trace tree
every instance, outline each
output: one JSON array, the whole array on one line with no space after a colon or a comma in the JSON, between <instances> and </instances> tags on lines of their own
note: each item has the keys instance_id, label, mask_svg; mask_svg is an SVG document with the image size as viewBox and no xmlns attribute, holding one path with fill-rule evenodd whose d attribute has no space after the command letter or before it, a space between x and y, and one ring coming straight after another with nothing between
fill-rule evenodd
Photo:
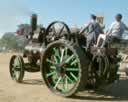
<instances>
[{"instance_id":1,"label":"tree","mask_svg":"<svg viewBox=\"0 0 128 102\"><path fill-rule=\"evenodd\" d=\"M1 39L0 43L1 47L3 47L7 49L5 50L10 50L14 49L14 51L17 47L17 44L16 39L17 41L17 36L14 34L16 33L8 32L6 33L5 33Z\"/></svg>"}]
</instances>

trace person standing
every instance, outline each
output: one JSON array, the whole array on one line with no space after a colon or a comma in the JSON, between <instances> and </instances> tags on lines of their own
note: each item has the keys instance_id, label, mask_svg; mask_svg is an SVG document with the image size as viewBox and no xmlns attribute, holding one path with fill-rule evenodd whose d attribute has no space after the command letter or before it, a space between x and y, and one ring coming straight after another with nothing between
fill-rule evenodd
<instances>
[{"instance_id":1,"label":"person standing","mask_svg":"<svg viewBox=\"0 0 128 102\"><path fill-rule=\"evenodd\" d=\"M86 48L89 49L91 45L92 47L95 43L96 44L98 36L99 36L99 34L103 32L102 29L99 24L96 20L97 17L93 14L90 16L90 21L88 25L80 32L81 34L85 31L87 30L87 34L85 35L86 39Z\"/></svg>"}]
</instances>

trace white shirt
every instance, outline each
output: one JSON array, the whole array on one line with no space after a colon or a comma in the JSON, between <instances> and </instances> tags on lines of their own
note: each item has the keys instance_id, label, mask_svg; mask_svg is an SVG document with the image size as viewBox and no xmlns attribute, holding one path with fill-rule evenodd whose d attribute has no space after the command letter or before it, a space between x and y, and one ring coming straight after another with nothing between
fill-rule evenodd
<instances>
[{"instance_id":1,"label":"white shirt","mask_svg":"<svg viewBox=\"0 0 128 102\"><path fill-rule=\"evenodd\" d=\"M114 21L111 25L109 29L109 33L110 32L112 36L114 36L118 38L121 38L123 33L124 33L125 30L128 30L127 26L122 22Z\"/></svg>"}]
</instances>

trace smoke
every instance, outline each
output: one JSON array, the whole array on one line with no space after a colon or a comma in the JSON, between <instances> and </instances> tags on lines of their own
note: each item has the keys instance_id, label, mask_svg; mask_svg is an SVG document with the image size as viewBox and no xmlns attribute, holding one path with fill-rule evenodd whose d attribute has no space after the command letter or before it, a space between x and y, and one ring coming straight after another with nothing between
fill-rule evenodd
<instances>
[{"instance_id":1,"label":"smoke","mask_svg":"<svg viewBox=\"0 0 128 102\"><path fill-rule=\"evenodd\" d=\"M8 32L15 30L16 26L20 23L19 20L20 22L22 18L30 16L32 13L27 6L27 5L24 4L24 0L3 0L0 4L0 36L1 34L1 33Z\"/></svg>"}]
</instances>

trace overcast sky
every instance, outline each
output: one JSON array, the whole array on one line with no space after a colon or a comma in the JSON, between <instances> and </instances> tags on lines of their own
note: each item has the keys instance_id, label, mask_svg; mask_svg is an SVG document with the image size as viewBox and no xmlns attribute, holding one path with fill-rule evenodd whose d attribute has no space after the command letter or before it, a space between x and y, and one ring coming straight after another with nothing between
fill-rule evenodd
<instances>
[{"instance_id":1,"label":"overcast sky","mask_svg":"<svg viewBox=\"0 0 128 102\"><path fill-rule=\"evenodd\" d=\"M64 21L69 25L72 26L77 24L78 26L82 26L86 23L87 23L89 19L89 15L93 13L100 12L104 14L105 18L105 24L107 29L108 27L114 19L115 14L118 13L122 13L124 16L123 21L124 19L125 23L128 23L128 0L1 0L0 5L0 36L1 36L6 32L15 32L18 24L23 23L29 23L29 16L34 12L38 14L39 16L39 24L44 24L42 25L46 26L51 22L55 20L59 20Z\"/></svg>"}]
</instances>

